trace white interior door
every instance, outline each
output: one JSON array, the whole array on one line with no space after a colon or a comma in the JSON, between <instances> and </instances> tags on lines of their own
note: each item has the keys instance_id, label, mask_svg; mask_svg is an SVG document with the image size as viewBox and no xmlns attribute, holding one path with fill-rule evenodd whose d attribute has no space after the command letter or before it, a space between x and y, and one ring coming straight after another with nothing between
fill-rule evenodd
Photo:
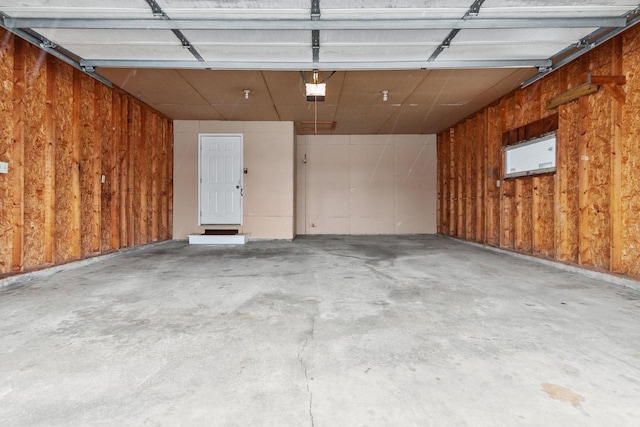
<instances>
[{"instance_id":1,"label":"white interior door","mask_svg":"<svg viewBox=\"0 0 640 427\"><path fill-rule=\"evenodd\" d=\"M241 225L243 217L242 201L243 197L243 164L242 160L243 146L243 135L215 134L199 134L199 225L223 225L228 224Z\"/></svg>"}]
</instances>

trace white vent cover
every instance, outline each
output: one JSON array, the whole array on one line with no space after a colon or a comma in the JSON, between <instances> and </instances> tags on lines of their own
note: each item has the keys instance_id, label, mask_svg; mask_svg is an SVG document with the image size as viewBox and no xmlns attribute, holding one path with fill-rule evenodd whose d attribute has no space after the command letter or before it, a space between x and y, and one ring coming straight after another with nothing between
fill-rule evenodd
<instances>
[{"instance_id":1,"label":"white vent cover","mask_svg":"<svg viewBox=\"0 0 640 427\"><path fill-rule=\"evenodd\" d=\"M524 176L543 173L554 172L556 168L556 133L548 135L518 144L510 146L504 148L504 154L505 164L504 174L505 178Z\"/></svg>"}]
</instances>

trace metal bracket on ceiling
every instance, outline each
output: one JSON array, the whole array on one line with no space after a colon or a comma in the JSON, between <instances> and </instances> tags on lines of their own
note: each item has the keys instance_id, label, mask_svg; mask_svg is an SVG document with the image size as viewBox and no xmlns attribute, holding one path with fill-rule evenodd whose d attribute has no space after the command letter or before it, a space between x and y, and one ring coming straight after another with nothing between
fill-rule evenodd
<instances>
[{"instance_id":1,"label":"metal bracket on ceiling","mask_svg":"<svg viewBox=\"0 0 640 427\"><path fill-rule=\"evenodd\" d=\"M460 30L458 29L453 29L455 30L451 30L451 31L443 41L435 50L431 55L428 60L428 62L431 62L435 60L440 54L445 49L450 47L451 42L456 35L457 35Z\"/></svg>"},{"instance_id":2,"label":"metal bracket on ceiling","mask_svg":"<svg viewBox=\"0 0 640 427\"><path fill-rule=\"evenodd\" d=\"M320 81L319 78L319 70L317 69L313 69L313 75L312 80L313 78L314 83L325 83L337 72L333 70L330 74ZM298 72L300 73L303 84L307 84L307 79L305 73L302 71Z\"/></svg>"},{"instance_id":3,"label":"metal bracket on ceiling","mask_svg":"<svg viewBox=\"0 0 640 427\"><path fill-rule=\"evenodd\" d=\"M576 48L580 48L588 46L589 44L588 40L585 38L581 39L575 44L575 46Z\"/></svg>"},{"instance_id":4,"label":"metal bracket on ceiling","mask_svg":"<svg viewBox=\"0 0 640 427\"><path fill-rule=\"evenodd\" d=\"M521 85L522 89L534 83L549 74L574 60L616 36L632 26L640 23L640 7L625 15L627 20L626 25L620 27L604 28L600 28L581 40L553 56L550 59L552 65L539 70L538 74L526 80Z\"/></svg>"},{"instance_id":5,"label":"metal bracket on ceiling","mask_svg":"<svg viewBox=\"0 0 640 427\"><path fill-rule=\"evenodd\" d=\"M451 42L456 36L459 33L460 29L454 29L450 31L450 32L440 45L438 46L430 56L427 61L431 62L435 61L437 57L441 54L444 49L449 48L451 44ZM469 17L478 15L481 7L485 0L475 0L467 11L462 18L463 21L466 21Z\"/></svg>"},{"instance_id":6,"label":"metal bracket on ceiling","mask_svg":"<svg viewBox=\"0 0 640 427\"><path fill-rule=\"evenodd\" d=\"M320 20L321 13L320 12L320 0L311 0L311 20L316 20L314 21Z\"/></svg>"},{"instance_id":7,"label":"metal bracket on ceiling","mask_svg":"<svg viewBox=\"0 0 640 427\"><path fill-rule=\"evenodd\" d=\"M450 34L445 38L441 44L442 48L446 48L450 47L451 43L451 42L460 30L455 29L457 30L452 30Z\"/></svg>"},{"instance_id":8,"label":"metal bracket on ceiling","mask_svg":"<svg viewBox=\"0 0 640 427\"><path fill-rule=\"evenodd\" d=\"M317 29L313 29L312 32L312 60L315 65L319 62L320 42L320 31ZM321 13L320 10L320 0L311 0L311 14L310 16L312 21L319 21Z\"/></svg>"},{"instance_id":9,"label":"metal bracket on ceiling","mask_svg":"<svg viewBox=\"0 0 640 427\"><path fill-rule=\"evenodd\" d=\"M320 42L319 30L312 30L312 48L313 60L314 64L319 62L319 58Z\"/></svg>"},{"instance_id":10,"label":"metal bracket on ceiling","mask_svg":"<svg viewBox=\"0 0 640 427\"><path fill-rule=\"evenodd\" d=\"M146 0L150 7L151 7L153 16L160 17L164 19L169 19L167 15L166 15L158 4L153 0Z\"/></svg>"},{"instance_id":11,"label":"metal bracket on ceiling","mask_svg":"<svg viewBox=\"0 0 640 427\"><path fill-rule=\"evenodd\" d=\"M200 62L204 62L204 59L180 30L176 29L171 29L171 30L181 43L182 47L188 49L191 54ZM153 15L167 21L170 21L170 17L165 13L155 0L146 0L152 11Z\"/></svg>"},{"instance_id":12,"label":"metal bracket on ceiling","mask_svg":"<svg viewBox=\"0 0 640 427\"><path fill-rule=\"evenodd\" d=\"M478 16L481 7L485 0L476 0L470 7L465 16L463 19L465 19L470 16Z\"/></svg>"},{"instance_id":13,"label":"metal bracket on ceiling","mask_svg":"<svg viewBox=\"0 0 640 427\"><path fill-rule=\"evenodd\" d=\"M56 49L58 46L56 44L49 40L45 38L43 38L42 43L41 42L42 47L50 49Z\"/></svg>"}]
</instances>

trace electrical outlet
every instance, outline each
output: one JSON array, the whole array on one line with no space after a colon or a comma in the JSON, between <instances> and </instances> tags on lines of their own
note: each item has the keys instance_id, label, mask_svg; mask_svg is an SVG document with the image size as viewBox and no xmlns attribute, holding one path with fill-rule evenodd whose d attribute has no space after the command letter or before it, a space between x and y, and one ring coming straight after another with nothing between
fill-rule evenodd
<instances>
[{"instance_id":1,"label":"electrical outlet","mask_svg":"<svg viewBox=\"0 0 640 427\"><path fill-rule=\"evenodd\" d=\"M3 174L8 174L8 163L6 162L0 162L0 173Z\"/></svg>"}]
</instances>

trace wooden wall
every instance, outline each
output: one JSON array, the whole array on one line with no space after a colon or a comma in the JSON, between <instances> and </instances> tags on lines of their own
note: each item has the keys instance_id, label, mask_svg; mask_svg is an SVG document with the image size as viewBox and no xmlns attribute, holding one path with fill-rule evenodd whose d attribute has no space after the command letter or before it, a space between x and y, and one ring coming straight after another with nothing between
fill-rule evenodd
<instances>
[{"instance_id":1,"label":"wooden wall","mask_svg":"<svg viewBox=\"0 0 640 427\"><path fill-rule=\"evenodd\" d=\"M536 256L618 273L640 276L640 26L636 26L527 88L515 91L452 127L438 134L438 229L440 233ZM502 180L502 145L503 133L557 113L559 117L557 136L557 172L553 174ZM626 85L603 87L597 92L548 111L546 105L548 99L582 83L586 83L588 71L595 76L626 75Z\"/></svg>"},{"instance_id":2,"label":"wooden wall","mask_svg":"<svg viewBox=\"0 0 640 427\"><path fill-rule=\"evenodd\" d=\"M0 30L0 161L9 162L9 174L0 174L0 277L45 266L53 265L133 246L171 238L173 133L171 121L119 89L110 88L5 31Z\"/></svg>"}]
</instances>

